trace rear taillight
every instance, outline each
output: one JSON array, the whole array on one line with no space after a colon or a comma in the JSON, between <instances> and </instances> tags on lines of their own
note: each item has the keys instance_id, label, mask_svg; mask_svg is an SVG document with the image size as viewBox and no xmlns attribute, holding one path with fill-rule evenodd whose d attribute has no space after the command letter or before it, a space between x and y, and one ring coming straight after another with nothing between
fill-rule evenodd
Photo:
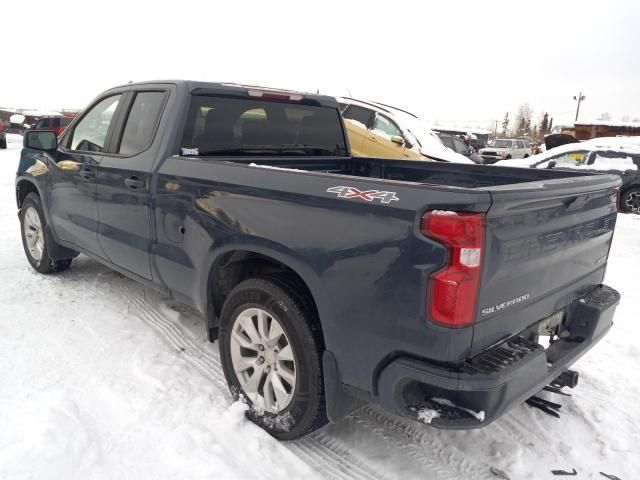
<instances>
[{"instance_id":1,"label":"rear taillight","mask_svg":"<svg viewBox=\"0 0 640 480\"><path fill-rule=\"evenodd\" d=\"M444 244L448 248L447 262L444 267L429 276L427 302L426 308L432 321L448 327L457 328L470 325L474 321L482 267L485 227L485 215L480 213L465 213L434 210L425 214L421 220L421 232L427 237Z\"/></svg>"}]
</instances>

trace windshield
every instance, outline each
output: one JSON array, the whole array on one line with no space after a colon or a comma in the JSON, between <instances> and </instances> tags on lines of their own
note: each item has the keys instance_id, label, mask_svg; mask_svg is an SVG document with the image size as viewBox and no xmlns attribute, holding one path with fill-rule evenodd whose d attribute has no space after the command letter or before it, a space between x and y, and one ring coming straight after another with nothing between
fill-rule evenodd
<instances>
[{"instance_id":1,"label":"windshield","mask_svg":"<svg viewBox=\"0 0 640 480\"><path fill-rule=\"evenodd\" d=\"M346 156L347 150L338 110L334 108L281 102L208 96L193 96L185 127L181 148L181 154L187 156L242 155L333 155Z\"/></svg>"},{"instance_id":2,"label":"windshield","mask_svg":"<svg viewBox=\"0 0 640 480\"><path fill-rule=\"evenodd\" d=\"M512 141L508 140L495 140L491 142L490 141L489 146L495 148L511 148L512 144Z\"/></svg>"}]
</instances>

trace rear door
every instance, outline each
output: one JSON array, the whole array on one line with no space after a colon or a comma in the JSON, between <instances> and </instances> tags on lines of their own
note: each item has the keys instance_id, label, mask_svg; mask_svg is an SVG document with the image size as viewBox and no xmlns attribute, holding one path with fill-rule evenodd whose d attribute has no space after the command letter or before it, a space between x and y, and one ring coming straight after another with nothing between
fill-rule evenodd
<instances>
[{"instance_id":1,"label":"rear door","mask_svg":"<svg viewBox=\"0 0 640 480\"><path fill-rule=\"evenodd\" d=\"M513 144L514 149L513 158L523 158L525 153L523 141L514 141Z\"/></svg>"},{"instance_id":2,"label":"rear door","mask_svg":"<svg viewBox=\"0 0 640 480\"><path fill-rule=\"evenodd\" d=\"M353 156L361 157L365 157L369 155L364 149L366 139L373 121L374 111L357 105L350 105L343 111L343 117L345 121L345 126L347 130L351 152Z\"/></svg>"},{"instance_id":3,"label":"rear door","mask_svg":"<svg viewBox=\"0 0 640 480\"><path fill-rule=\"evenodd\" d=\"M617 212L617 188L620 183L619 177L611 175L588 175L486 188L491 192L492 205L487 215L483 268L473 342L474 353L516 333L559 310L602 282L604 275Z\"/></svg>"},{"instance_id":4,"label":"rear door","mask_svg":"<svg viewBox=\"0 0 640 480\"><path fill-rule=\"evenodd\" d=\"M127 92L124 101L124 106L118 118L108 152L103 158L98 169L96 180L97 188L97 208L100 221L98 232L98 239L108 259L113 263L135 274L147 279L151 279L149 253L152 239L150 219L150 182L151 170L157 154L157 148L152 148L161 115L169 95L168 89L160 88L150 90L135 90Z\"/></svg>"}]
</instances>

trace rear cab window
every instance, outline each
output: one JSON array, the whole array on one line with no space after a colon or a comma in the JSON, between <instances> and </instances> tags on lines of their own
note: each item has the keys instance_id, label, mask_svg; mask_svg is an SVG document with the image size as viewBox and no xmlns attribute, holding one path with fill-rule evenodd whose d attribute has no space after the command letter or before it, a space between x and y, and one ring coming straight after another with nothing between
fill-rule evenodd
<instances>
[{"instance_id":1,"label":"rear cab window","mask_svg":"<svg viewBox=\"0 0 640 480\"><path fill-rule=\"evenodd\" d=\"M249 155L302 155L347 156L346 144L338 110L330 107L256 99L244 99L199 95L193 95L184 130L180 153L184 156Z\"/></svg>"}]
</instances>

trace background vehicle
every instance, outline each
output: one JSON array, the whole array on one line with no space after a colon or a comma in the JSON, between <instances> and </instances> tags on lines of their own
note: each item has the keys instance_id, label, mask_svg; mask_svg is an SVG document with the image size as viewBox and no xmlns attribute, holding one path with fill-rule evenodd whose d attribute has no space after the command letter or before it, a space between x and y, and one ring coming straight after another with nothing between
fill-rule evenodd
<instances>
[{"instance_id":1,"label":"background vehicle","mask_svg":"<svg viewBox=\"0 0 640 480\"><path fill-rule=\"evenodd\" d=\"M5 149L7 148L6 130L6 126L2 120L0 120L0 148Z\"/></svg>"},{"instance_id":2,"label":"background vehicle","mask_svg":"<svg viewBox=\"0 0 640 480\"><path fill-rule=\"evenodd\" d=\"M487 147L480 150L479 154L482 158L484 164L492 164L500 160L507 160L521 158L527 158L532 155L532 152L528 141L521 139L494 139Z\"/></svg>"},{"instance_id":3,"label":"background vehicle","mask_svg":"<svg viewBox=\"0 0 640 480\"><path fill-rule=\"evenodd\" d=\"M36 122L32 128L34 130L50 130L55 131L58 136L62 134L67 126L70 124L73 119L68 117L60 116L50 116L46 117L42 117Z\"/></svg>"},{"instance_id":4,"label":"background vehicle","mask_svg":"<svg viewBox=\"0 0 640 480\"><path fill-rule=\"evenodd\" d=\"M505 169L474 165L351 157L337 102L330 97L236 85L178 81L128 84L104 92L58 137L51 131L27 131L16 180L16 193L25 256L34 269L45 274L67 269L79 252L197 309L205 315L209 337L218 340L223 369L232 393L250 403L249 417L277 438L291 440L344 417L365 402L375 402L396 413L443 428L476 428L487 424L552 381L563 382L565 369L607 333L620 295L602 284L615 223L618 177L557 170ZM537 342L542 335L554 339L546 349Z\"/></svg>"},{"instance_id":5,"label":"background vehicle","mask_svg":"<svg viewBox=\"0 0 640 480\"><path fill-rule=\"evenodd\" d=\"M482 157L472 151L466 143L461 139L455 136L442 133L438 133L437 135L443 143L454 151L470 159L475 163L482 163Z\"/></svg>"},{"instance_id":6,"label":"background vehicle","mask_svg":"<svg viewBox=\"0 0 640 480\"><path fill-rule=\"evenodd\" d=\"M389 158L401 158L421 160L437 160L458 163L472 163L469 159L444 145L433 131L421 123L416 116L408 112L386 105L373 102L366 102L348 98L340 98L339 103L349 138L351 151L354 156Z\"/></svg>"},{"instance_id":7,"label":"background vehicle","mask_svg":"<svg viewBox=\"0 0 640 480\"><path fill-rule=\"evenodd\" d=\"M416 138L407 130L403 131L393 117L392 113L387 110L381 109L373 105L353 100L347 100L341 99L344 105L343 114L352 152L354 156L390 158L401 158L421 160L427 160L420 152L420 147Z\"/></svg>"},{"instance_id":8,"label":"background vehicle","mask_svg":"<svg viewBox=\"0 0 640 480\"><path fill-rule=\"evenodd\" d=\"M543 169L569 169L585 171L596 173L607 173L619 175L622 181L622 185L620 189L619 206L620 210L627 213L633 212L640 213L640 139L609 137L592 139L587 141L565 144L548 150L538 155L522 160L498 162L494 165L521 167L529 167Z\"/></svg>"}]
</instances>

